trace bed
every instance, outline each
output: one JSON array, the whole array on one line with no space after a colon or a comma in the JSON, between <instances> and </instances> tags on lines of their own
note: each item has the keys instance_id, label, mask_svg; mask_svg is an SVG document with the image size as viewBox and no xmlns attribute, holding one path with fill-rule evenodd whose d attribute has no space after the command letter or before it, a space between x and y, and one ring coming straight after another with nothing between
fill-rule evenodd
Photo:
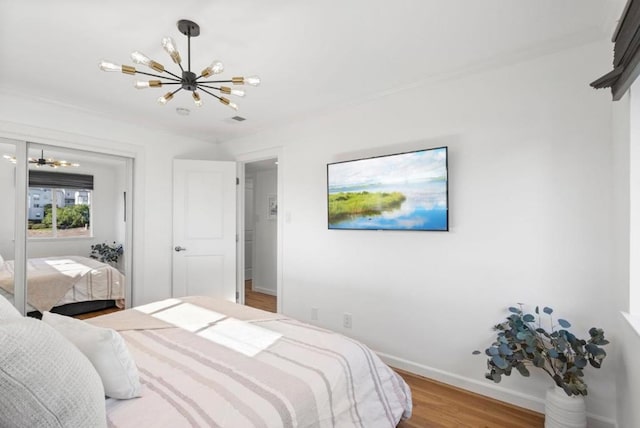
<instances>
[{"instance_id":1,"label":"bed","mask_svg":"<svg viewBox=\"0 0 640 428\"><path fill-rule=\"evenodd\" d=\"M110 265L83 256L61 256L63 257L30 258L27 262L28 291L27 296L27 313L42 313L47 310L72 315L88 311L101 309L112 306L124 307L125 278L123 274ZM0 256L0 293L11 301L14 285L14 263L11 259L4 262Z\"/></svg>"},{"instance_id":2,"label":"bed","mask_svg":"<svg viewBox=\"0 0 640 428\"><path fill-rule=\"evenodd\" d=\"M125 400L106 399L107 425L121 428L146 426L161 427L180 427L185 426L246 428L263 427L395 427L401 419L411 415L411 392L404 380L380 360L378 356L364 345L343 335L307 324L288 317L206 297L187 297L163 301L86 320L94 326L116 329L124 339L137 366L142 387L141 397Z\"/></svg>"}]
</instances>

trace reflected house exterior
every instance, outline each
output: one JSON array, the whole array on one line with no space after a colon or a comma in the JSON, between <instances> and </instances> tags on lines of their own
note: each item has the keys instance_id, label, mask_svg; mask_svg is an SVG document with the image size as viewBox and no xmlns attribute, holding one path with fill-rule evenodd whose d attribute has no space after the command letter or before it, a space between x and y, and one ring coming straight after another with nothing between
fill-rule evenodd
<instances>
[{"instance_id":1,"label":"reflected house exterior","mask_svg":"<svg viewBox=\"0 0 640 428\"><path fill-rule=\"evenodd\" d=\"M48 203L53 205L53 195L55 194L56 203L54 204L59 208L81 204L85 204L90 205L90 191L86 190L70 189L62 189L38 188L30 187L28 194L28 221L41 222L45 214L45 207Z\"/></svg>"}]
</instances>

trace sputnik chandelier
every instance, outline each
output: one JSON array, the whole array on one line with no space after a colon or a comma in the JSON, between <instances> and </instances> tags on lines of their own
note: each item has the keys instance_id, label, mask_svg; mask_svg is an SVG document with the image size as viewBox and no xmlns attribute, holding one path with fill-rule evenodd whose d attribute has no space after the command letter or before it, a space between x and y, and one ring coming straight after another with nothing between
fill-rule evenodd
<instances>
[{"instance_id":1,"label":"sputnik chandelier","mask_svg":"<svg viewBox=\"0 0 640 428\"><path fill-rule=\"evenodd\" d=\"M233 89L228 86L216 86L216 84L249 85L257 87L260 83L259 76L239 77L233 77L229 80L203 80L210 76L222 73L224 69L222 62L215 60L198 75L191 71L191 38L200 35L200 28L198 24L188 20L181 20L176 23L179 31L187 37L188 44L187 61L187 70L183 69L181 56L176 47L174 40L170 37L162 38L162 45L173 61L180 67L181 76L166 70L163 65L151 59L139 51L135 51L130 56L135 63L145 65L157 72L167 74L163 75L139 71L134 66L120 65L103 60L98 64L102 71L120 72L131 75L138 74L158 78L153 80L135 82L134 87L138 89L155 88L166 86L177 85L177 89L170 91L158 98L158 103L165 105L178 92L182 90L190 91L196 106L201 107L203 102L198 91L208 94L216 98L222 103L237 111L238 106L226 97L216 95L211 91L217 91L222 94L241 97L245 96L245 91L240 89Z\"/></svg>"}]
</instances>

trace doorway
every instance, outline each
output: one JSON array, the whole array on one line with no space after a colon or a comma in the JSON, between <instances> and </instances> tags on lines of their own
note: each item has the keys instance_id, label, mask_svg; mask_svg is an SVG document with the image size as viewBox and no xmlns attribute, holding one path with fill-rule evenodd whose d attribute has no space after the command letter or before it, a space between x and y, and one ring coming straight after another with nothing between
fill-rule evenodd
<instances>
[{"instance_id":1,"label":"doorway","mask_svg":"<svg viewBox=\"0 0 640 428\"><path fill-rule=\"evenodd\" d=\"M244 262L243 266L244 286L244 301L245 305L272 312L277 312L278 304L278 157L244 163L244 193Z\"/></svg>"}]
</instances>

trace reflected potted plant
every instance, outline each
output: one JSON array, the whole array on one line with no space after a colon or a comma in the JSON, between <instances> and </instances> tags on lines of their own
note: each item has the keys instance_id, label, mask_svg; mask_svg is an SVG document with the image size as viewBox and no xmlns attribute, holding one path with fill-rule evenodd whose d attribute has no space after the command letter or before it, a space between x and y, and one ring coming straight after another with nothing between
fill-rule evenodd
<instances>
[{"instance_id":1,"label":"reflected potted plant","mask_svg":"<svg viewBox=\"0 0 640 428\"><path fill-rule=\"evenodd\" d=\"M114 240L113 243L109 244L105 242L91 245L91 250L90 257L104 263L117 264L119 258L123 253L123 248L122 244L117 244Z\"/></svg>"},{"instance_id":2,"label":"reflected potted plant","mask_svg":"<svg viewBox=\"0 0 640 428\"><path fill-rule=\"evenodd\" d=\"M588 394L587 384L583 380L585 368L589 365L595 368L600 368L607 354L602 346L609 344L602 329L593 327L589 331L589 340L580 339L568 330L572 325L561 317L554 321L552 308L544 307L541 312L537 306L533 313L526 313L521 303L517 307L509 307L510 314L505 321L493 327L497 333L496 340L483 352L487 357L487 366L489 370L484 377L499 384L503 376L510 376L514 369L524 377L530 377L530 367L538 368L551 377L556 385L547 392L547 401L545 406L546 420L553 420L554 416L549 412L562 412L562 407L571 407L573 413L577 408L582 413L580 417L586 426L583 396ZM546 421L546 426L557 426ZM483 354L476 350L472 354Z\"/></svg>"}]
</instances>

